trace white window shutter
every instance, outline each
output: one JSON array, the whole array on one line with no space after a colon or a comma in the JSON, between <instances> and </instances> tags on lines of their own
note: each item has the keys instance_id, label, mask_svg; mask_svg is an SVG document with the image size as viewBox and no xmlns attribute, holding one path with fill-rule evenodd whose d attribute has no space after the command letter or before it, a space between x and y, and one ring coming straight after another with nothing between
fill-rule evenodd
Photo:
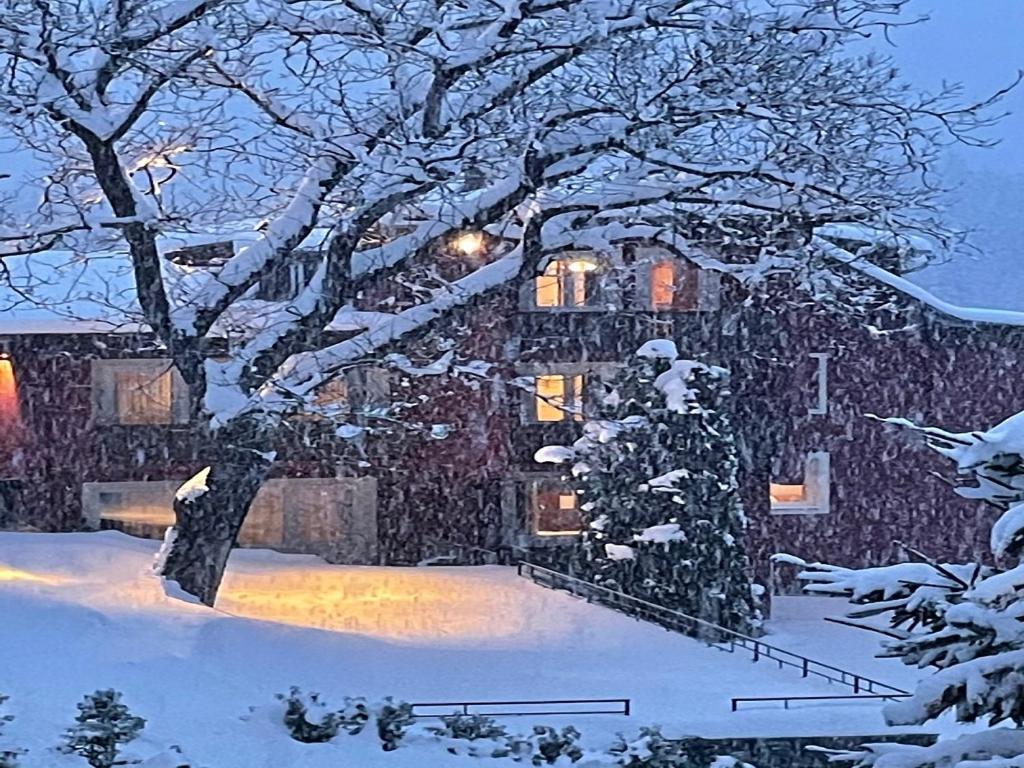
<instances>
[{"instance_id":1,"label":"white window shutter","mask_svg":"<svg viewBox=\"0 0 1024 768\"><path fill-rule=\"evenodd\" d=\"M648 261L637 263L633 272L634 276L634 292L635 308L646 311L652 310L652 293L651 289L652 275L652 262Z\"/></svg>"},{"instance_id":2,"label":"white window shutter","mask_svg":"<svg viewBox=\"0 0 1024 768\"><path fill-rule=\"evenodd\" d=\"M109 424L115 422L116 412L116 396L114 371L108 360L93 360L91 366L91 388L93 415L94 420L98 423Z\"/></svg>"},{"instance_id":3,"label":"white window shutter","mask_svg":"<svg viewBox=\"0 0 1024 768\"><path fill-rule=\"evenodd\" d=\"M720 305L721 275L717 270L700 268L697 273L698 287L698 307L700 311L713 311L719 309Z\"/></svg>"},{"instance_id":4,"label":"white window shutter","mask_svg":"<svg viewBox=\"0 0 1024 768\"><path fill-rule=\"evenodd\" d=\"M172 421L176 424L185 424L189 422L191 414L189 391L186 383L176 367L171 367L172 385Z\"/></svg>"},{"instance_id":5,"label":"white window shutter","mask_svg":"<svg viewBox=\"0 0 1024 768\"><path fill-rule=\"evenodd\" d=\"M830 512L830 457L827 452L817 451L808 454L806 463L805 476L805 483L809 490L809 495L817 513L821 514Z\"/></svg>"}]
</instances>

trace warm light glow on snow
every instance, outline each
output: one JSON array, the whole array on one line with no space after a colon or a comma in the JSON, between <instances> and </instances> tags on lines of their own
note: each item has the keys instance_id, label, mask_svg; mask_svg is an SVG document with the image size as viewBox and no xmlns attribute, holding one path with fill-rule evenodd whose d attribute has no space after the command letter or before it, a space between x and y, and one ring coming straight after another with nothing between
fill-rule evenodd
<instances>
[{"instance_id":1,"label":"warm light glow on snow","mask_svg":"<svg viewBox=\"0 0 1024 768\"><path fill-rule=\"evenodd\" d=\"M0 582L32 582L53 585L59 584L65 581L65 579L51 575L34 573L18 569L5 567L0 567Z\"/></svg>"},{"instance_id":2,"label":"warm light glow on snow","mask_svg":"<svg viewBox=\"0 0 1024 768\"><path fill-rule=\"evenodd\" d=\"M526 614L510 607L520 605L524 585L513 581L511 586L487 573L487 569L402 568L319 568L307 562L291 566L282 561L269 570L229 569L216 605L217 609L235 616L412 642L450 638L463 640L509 638L530 632ZM503 568L494 572L504 575Z\"/></svg>"},{"instance_id":3,"label":"warm light glow on snow","mask_svg":"<svg viewBox=\"0 0 1024 768\"><path fill-rule=\"evenodd\" d=\"M468 256L477 256L484 250L484 237L482 233L478 232L466 232L457 236L453 243L454 248L463 255Z\"/></svg>"}]
</instances>

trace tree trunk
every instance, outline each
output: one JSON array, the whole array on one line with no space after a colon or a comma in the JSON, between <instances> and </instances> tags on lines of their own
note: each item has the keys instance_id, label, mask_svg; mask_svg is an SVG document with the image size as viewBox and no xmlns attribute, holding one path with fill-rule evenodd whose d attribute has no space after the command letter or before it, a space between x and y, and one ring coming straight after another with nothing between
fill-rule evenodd
<instances>
[{"instance_id":1,"label":"tree trunk","mask_svg":"<svg viewBox=\"0 0 1024 768\"><path fill-rule=\"evenodd\" d=\"M202 473L194 478L191 492L179 492L174 503L176 522L171 539L164 545L167 549L161 571L162 576L177 583L182 590L209 606L213 607L229 557L252 501L269 474L274 458L268 433L262 426L251 422L225 429L214 435L214 460L210 463L204 483L195 483Z\"/></svg>"}]
</instances>

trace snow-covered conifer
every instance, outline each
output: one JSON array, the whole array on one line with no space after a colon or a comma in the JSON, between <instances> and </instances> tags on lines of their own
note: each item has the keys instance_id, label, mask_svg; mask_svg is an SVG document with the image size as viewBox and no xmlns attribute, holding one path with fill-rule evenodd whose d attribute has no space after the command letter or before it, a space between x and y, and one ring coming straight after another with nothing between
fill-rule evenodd
<instances>
[{"instance_id":1,"label":"snow-covered conifer","mask_svg":"<svg viewBox=\"0 0 1024 768\"><path fill-rule=\"evenodd\" d=\"M935 670L918 685L911 697L885 706L886 720L894 725L922 724L950 711L962 722L986 722L989 728L924 747L902 744L872 744L839 757L862 766L912 768L1017 768L1024 764L1024 564L1020 563L1024 538L1024 412L985 432L954 433L934 428L922 428L902 419L885 420L921 432L932 447L957 463L959 494L988 502L1003 512L992 528L991 547L995 562L1005 563L1001 568L979 562L953 564L939 563L907 547L911 562L865 569L849 569L787 557L779 558L803 567L800 573L808 591L846 596L855 605L850 617L889 614L894 640L886 642L881 655L899 658L906 664Z\"/></svg>"},{"instance_id":2,"label":"snow-covered conifer","mask_svg":"<svg viewBox=\"0 0 1024 768\"><path fill-rule=\"evenodd\" d=\"M728 371L678 357L673 342L658 339L643 345L608 387L597 418L584 424L582 437L570 448L550 446L538 452L537 459L563 461L571 456L567 478L576 491L584 514L581 545L572 556L571 569L590 581L731 628L748 631L756 625L757 613L742 539L745 521L737 483L738 457L727 410Z\"/></svg>"},{"instance_id":3,"label":"snow-covered conifer","mask_svg":"<svg viewBox=\"0 0 1024 768\"><path fill-rule=\"evenodd\" d=\"M120 755L121 746L137 738L145 726L145 720L131 713L121 701L121 694L113 690L101 690L87 696L77 705L79 712L75 719L77 723L66 732L62 751L83 756L92 768L111 768L116 765L129 764Z\"/></svg>"}]
</instances>

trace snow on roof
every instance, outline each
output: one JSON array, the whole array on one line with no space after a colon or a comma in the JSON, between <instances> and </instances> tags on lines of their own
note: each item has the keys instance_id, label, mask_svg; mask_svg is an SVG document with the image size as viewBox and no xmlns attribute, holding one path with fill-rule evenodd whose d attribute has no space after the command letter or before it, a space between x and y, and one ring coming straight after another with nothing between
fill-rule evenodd
<instances>
[{"instance_id":1,"label":"snow on roof","mask_svg":"<svg viewBox=\"0 0 1024 768\"><path fill-rule=\"evenodd\" d=\"M144 328L134 288L134 279L130 260L124 252L110 251L83 256L69 251L51 251L31 255L5 257L0 266L0 335L33 334L70 334L135 332ZM943 300L915 283L868 262L818 236L816 243L831 257L951 317L970 322L1024 327L1024 312L959 306ZM254 227L208 234L170 233L160 242L162 252L229 239L237 244L255 240L260 235ZM252 300L241 306L231 319L233 325L244 324L249 330L265 314L265 303ZM176 265L166 260L164 266L172 294L201 268ZM302 244L311 248L319 247L327 236L327 230L317 229ZM361 327L358 322L342 322L341 318L331 329L343 330ZM353 320L357 314L347 307L343 312L347 320Z\"/></svg>"},{"instance_id":2,"label":"snow on roof","mask_svg":"<svg viewBox=\"0 0 1024 768\"><path fill-rule=\"evenodd\" d=\"M862 273L911 297L946 315L970 322L1016 326L1024 326L1024 313L1019 311L959 306L943 300L919 285L903 277L894 274L851 253L820 237L816 237L815 242L829 257L846 264Z\"/></svg>"},{"instance_id":3,"label":"snow on roof","mask_svg":"<svg viewBox=\"0 0 1024 768\"><path fill-rule=\"evenodd\" d=\"M4 257L0 264L0 335L49 334L131 333L146 329L137 298L132 264L126 252L112 250L84 255L66 250L55 250L35 254ZM158 243L163 254L187 247L231 240L237 245L256 240L259 234L255 229L236 229L212 234L170 233ZM272 315L266 311L269 302L249 299L236 304L219 329L224 334L231 327L253 330ZM164 259L162 266L171 298L182 295L192 279L203 272L204 267L184 266ZM331 324L331 330L348 330L362 326L348 321L359 315L346 308L346 320ZM327 230L314 230L303 243L303 247L317 248L327 235Z\"/></svg>"}]
</instances>

